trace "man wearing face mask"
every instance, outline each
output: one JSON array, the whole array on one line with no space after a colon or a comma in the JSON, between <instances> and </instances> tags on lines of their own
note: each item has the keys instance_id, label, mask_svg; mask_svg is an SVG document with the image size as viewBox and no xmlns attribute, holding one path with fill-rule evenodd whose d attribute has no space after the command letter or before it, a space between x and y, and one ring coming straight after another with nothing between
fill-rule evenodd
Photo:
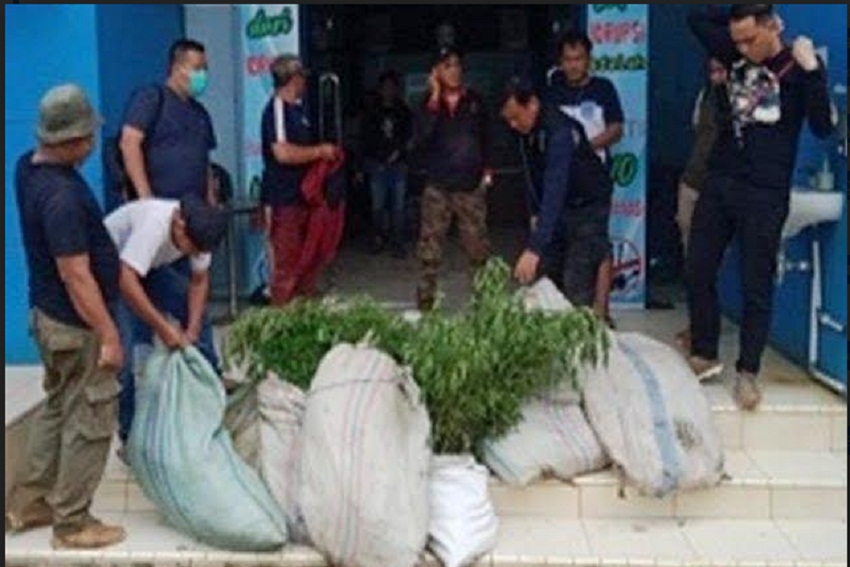
<instances>
[{"instance_id":1,"label":"man wearing face mask","mask_svg":"<svg viewBox=\"0 0 850 567\"><path fill-rule=\"evenodd\" d=\"M126 172L140 199L157 198L180 200L187 196L195 196L204 200L208 198L208 183L211 172L210 151L217 146L211 119L206 109L198 100L207 87L207 62L204 45L194 40L182 39L172 44L169 53L169 72L164 85L151 85L138 89L131 98L124 116L120 145ZM188 259L184 258L152 269L146 275L147 290L155 303L160 304L174 300L182 304L187 304L192 272ZM190 334L214 368L219 369L219 360L214 346L212 328L205 312L200 332ZM152 340L149 328L137 326L135 344L149 344Z\"/></svg>"},{"instance_id":2,"label":"man wearing face mask","mask_svg":"<svg viewBox=\"0 0 850 567\"><path fill-rule=\"evenodd\" d=\"M696 10L690 14L689 25L710 54L730 66L727 93L717 117L718 135L709 159L708 175L696 205L691 227L689 253L686 262L691 323L691 366L699 376L717 375L723 369L718 359L720 316L715 280L727 245L735 235L740 243L742 285L744 304L734 394L739 408L754 411L762 398L756 381L770 325L776 264L783 226L789 211L790 188L801 128L806 119L815 135L824 138L831 134L837 121L829 99L825 69L808 37L798 37L791 46L782 41L782 23L770 4L737 4L728 9Z\"/></svg>"},{"instance_id":3,"label":"man wearing face mask","mask_svg":"<svg viewBox=\"0 0 850 567\"><path fill-rule=\"evenodd\" d=\"M210 151L217 146L210 115L198 99L205 91L207 84L207 62L204 45L192 40L180 39L172 45L169 52L169 73L164 86L150 86L139 89L130 100L124 118L121 136L121 150L127 173L140 198L157 197L179 199L189 192L204 198L210 165Z\"/></svg>"}]
</instances>

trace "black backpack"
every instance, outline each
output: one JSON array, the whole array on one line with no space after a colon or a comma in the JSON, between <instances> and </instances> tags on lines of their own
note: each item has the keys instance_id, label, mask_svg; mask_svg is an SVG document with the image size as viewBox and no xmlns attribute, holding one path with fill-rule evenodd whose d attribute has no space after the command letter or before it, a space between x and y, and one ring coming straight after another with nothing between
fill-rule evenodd
<instances>
[{"instance_id":1,"label":"black backpack","mask_svg":"<svg viewBox=\"0 0 850 567\"><path fill-rule=\"evenodd\" d=\"M116 136L105 137L102 145L103 161L108 189L107 194L107 199L110 209L114 208L125 202L138 199L138 193L131 180L127 174L120 146L121 134L120 129ZM161 117L165 96L164 87L156 84L157 94L158 94L156 112L153 119L145 132L145 136L142 145L143 152L147 151L146 147Z\"/></svg>"}]
</instances>

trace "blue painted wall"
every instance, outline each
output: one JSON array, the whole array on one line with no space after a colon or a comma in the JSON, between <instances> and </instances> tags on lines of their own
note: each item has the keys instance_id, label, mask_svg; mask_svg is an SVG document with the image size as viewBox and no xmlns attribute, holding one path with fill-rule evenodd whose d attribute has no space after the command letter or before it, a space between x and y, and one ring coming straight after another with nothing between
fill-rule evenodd
<instances>
[{"instance_id":1,"label":"blue painted wall","mask_svg":"<svg viewBox=\"0 0 850 567\"><path fill-rule=\"evenodd\" d=\"M101 57L99 70L101 86L102 111L106 120L105 132L113 136L117 131L129 96L135 88L147 84L162 83L167 75L168 67L167 57L169 46L183 35L183 5L97 5L97 40Z\"/></svg>"},{"instance_id":2,"label":"blue painted wall","mask_svg":"<svg viewBox=\"0 0 850 567\"><path fill-rule=\"evenodd\" d=\"M64 82L75 82L84 88L94 105L100 106L96 20L96 7L92 5L7 5L5 9L5 239L6 258L5 303L6 307L5 332L5 363L33 363L37 361L37 351L27 332L28 310L26 267L21 238L14 187L14 170L18 157L35 145L34 130L40 97L51 87ZM95 188L101 184L102 173L97 160L91 159L83 169L85 177Z\"/></svg>"},{"instance_id":3,"label":"blue painted wall","mask_svg":"<svg viewBox=\"0 0 850 567\"><path fill-rule=\"evenodd\" d=\"M19 156L35 145L34 130L39 99L48 88L64 82L75 82L82 86L107 120L104 132L114 132L127 95L133 86L156 80L163 76L168 45L182 33L182 6L104 5L7 5L5 9L5 127L5 217L6 257L5 306L5 363L10 364L38 363L37 351L27 331L28 308L26 270L14 189L14 167ZM103 174L99 146L84 167L83 173L102 203Z\"/></svg>"},{"instance_id":4,"label":"blue painted wall","mask_svg":"<svg viewBox=\"0 0 850 567\"><path fill-rule=\"evenodd\" d=\"M828 47L828 67L831 86L847 84L847 6L821 4L817 5L781 4L778 9L786 24L786 37L790 40L802 34L812 37L816 45ZM809 322L810 274L787 274L783 284L776 292L774 317L771 332L771 343L798 363L805 364L808 358ZM847 324L847 297L844 286L847 279L847 208L840 223L816 229L822 244L824 309L843 324ZM836 189L847 192L847 158L839 156L834 145L827 146L805 130L801 139L794 184L802 185L807 183L808 174L806 168L820 165L826 147L836 176ZM847 379L847 335L837 333L821 327L820 368L845 383ZM720 290L724 311L735 320L739 318L741 307L737 250L732 248L721 276ZM790 260L809 260L812 235L813 231L806 231L786 244L786 253ZM839 108L847 108L846 94L835 100Z\"/></svg>"}]
</instances>

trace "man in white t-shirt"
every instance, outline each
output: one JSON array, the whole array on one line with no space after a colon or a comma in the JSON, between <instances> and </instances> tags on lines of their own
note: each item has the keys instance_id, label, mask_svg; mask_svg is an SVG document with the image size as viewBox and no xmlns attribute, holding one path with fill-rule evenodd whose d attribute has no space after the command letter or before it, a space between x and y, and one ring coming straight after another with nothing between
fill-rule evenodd
<instances>
[{"instance_id":1,"label":"man in white t-shirt","mask_svg":"<svg viewBox=\"0 0 850 567\"><path fill-rule=\"evenodd\" d=\"M150 348L152 330L168 348L182 348L194 343L215 366L216 359L209 324L204 315L209 289L211 253L226 235L228 219L225 209L208 204L199 198L191 195L178 200L152 198L130 202L117 209L105 218L104 223L118 250L121 263L120 280L121 301L117 316L125 354L125 365L121 373L122 389L119 406L119 438L126 443L135 409L134 377ZM188 279L170 266L188 256L192 276Z\"/></svg>"}]
</instances>

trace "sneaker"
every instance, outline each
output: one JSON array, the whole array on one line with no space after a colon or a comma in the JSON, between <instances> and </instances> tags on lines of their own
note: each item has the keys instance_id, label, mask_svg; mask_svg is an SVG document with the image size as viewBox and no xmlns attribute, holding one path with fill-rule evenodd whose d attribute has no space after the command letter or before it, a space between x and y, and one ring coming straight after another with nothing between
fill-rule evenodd
<instances>
[{"instance_id":1,"label":"sneaker","mask_svg":"<svg viewBox=\"0 0 850 567\"><path fill-rule=\"evenodd\" d=\"M21 513L15 513L11 511L6 512L5 517L5 529L6 533L19 533L33 529L53 525L53 511L49 504L43 499L39 499L32 504Z\"/></svg>"},{"instance_id":2,"label":"sneaker","mask_svg":"<svg viewBox=\"0 0 850 567\"><path fill-rule=\"evenodd\" d=\"M610 331L616 331L617 328L615 322L611 317L610 315L606 315L603 319L604 322Z\"/></svg>"},{"instance_id":3,"label":"sneaker","mask_svg":"<svg viewBox=\"0 0 850 567\"><path fill-rule=\"evenodd\" d=\"M734 398L737 405L742 411L754 411L760 404L762 397L757 381L756 375L745 372L739 372L736 377L734 387Z\"/></svg>"},{"instance_id":4,"label":"sneaker","mask_svg":"<svg viewBox=\"0 0 850 567\"><path fill-rule=\"evenodd\" d=\"M96 521L84 525L79 530L69 533L61 535L54 535L51 541L51 546L55 549L90 549L106 547L120 543L126 539L126 532L123 527L107 525Z\"/></svg>"},{"instance_id":5,"label":"sneaker","mask_svg":"<svg viewBox=\"0 0 850 567\"><path fill-rule=\"evenodd\" d=\"M688 361L689 365L697 377L698 381L704 381L719 376L723 370L723 365L718 359L708 360L698 356L691 356Z\"/></svg>"},{"instance_id":6,"label":"sneaker","mask_svg":"<svg viewBox=\"0 0 850 567\"><path fill-rule=\"evenodd\" d=\"M684 352L688 353L691 349L691 335L689 329L684 329L675 335L675 341L678 347Z\"/></svg>"}]
</instances>

